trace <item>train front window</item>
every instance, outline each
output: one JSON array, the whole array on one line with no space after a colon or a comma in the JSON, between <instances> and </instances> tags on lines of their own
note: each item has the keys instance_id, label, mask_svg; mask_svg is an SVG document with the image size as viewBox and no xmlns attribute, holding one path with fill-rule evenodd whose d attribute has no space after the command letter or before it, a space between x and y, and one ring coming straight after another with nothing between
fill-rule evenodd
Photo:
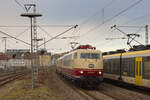
<instances>
[{"instance_id":1,"label":"train front window","mask_svg":"<svg viewBox=\"0 0 150 100\"><path fill-rule=\"evenodd\" d=\"M92 60L93 59L99 59L100 58L99 54L93 53L91 55Z\"/></svg>"},{"instance_id":2,"label":"train front window","mask_svg":"<svg viewBox=\"0 0 150 100\"><path fill-rule=\"evenodd\" d=\"M100 59L100 55L96 53L81 53L80 56L80 58L85 59Z\"/></svg>"}]
</instances>

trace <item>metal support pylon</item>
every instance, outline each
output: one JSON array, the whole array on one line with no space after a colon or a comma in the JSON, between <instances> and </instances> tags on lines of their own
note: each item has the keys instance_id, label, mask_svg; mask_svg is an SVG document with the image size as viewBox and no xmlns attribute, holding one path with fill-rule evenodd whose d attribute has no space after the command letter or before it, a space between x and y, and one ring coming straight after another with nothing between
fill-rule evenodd
<instances>
[{"instance_id":1,"label":"metal support pylon","mask_svg":"<svg viewBox=\"0 0 150 100\"><path fill-rule=\"evenodd\" d=\"M39 66L38 61L39 63L38 58L38 47L37 34L37 22L36 17L34 17L33 22L33 27L34 35L33 33L34 37L33 35L34 39L33 46L34 44L33 48L36 55L35 56L35 62L34 71L35 79L39 78L38 77L38 64ZM36 13L36 5L34 5L33 12Z\"/></svg>"},{"instance_id":2,"label":"metal support pylon","mask_svg":"<svg viewBox=\"0 0 150 100\"><path fill-rule=\"evenodd\" d=\"M34 52L33 57L34 61L33 59L34 63L33 64L34 69L33 73L34 71L34 79L37 79L38 77L38 64L39 66L38 62L39 64L38 57L38 52L37 54L38 48L37 34L37 22L36 17L33 17L33 18L32 22L33 20L33 26L32 27L33 33L32 37L34 38L32 38L33 42L33 54ZM36 4L26 4L24 5L27 12L37 13L36 12ZM32 9L33 9L33 11L29 11Z\"/></svg>"}]
</instances>

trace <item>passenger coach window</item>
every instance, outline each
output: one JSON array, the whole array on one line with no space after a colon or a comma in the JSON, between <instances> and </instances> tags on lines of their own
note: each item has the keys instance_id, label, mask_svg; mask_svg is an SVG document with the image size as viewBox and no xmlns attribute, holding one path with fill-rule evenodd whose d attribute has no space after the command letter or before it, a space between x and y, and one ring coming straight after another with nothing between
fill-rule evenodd
<instances>
[{"instance_id":1,"label":"passenger coach window","mask_svg":"<svg viewBox=\"0 0 150 100\"><path fill-rule=\"evenodd\" d=\"M80 58L85 59L100 59L100 55L96 53L81 53L80 56Z\"/></svg>"}]
</instances>

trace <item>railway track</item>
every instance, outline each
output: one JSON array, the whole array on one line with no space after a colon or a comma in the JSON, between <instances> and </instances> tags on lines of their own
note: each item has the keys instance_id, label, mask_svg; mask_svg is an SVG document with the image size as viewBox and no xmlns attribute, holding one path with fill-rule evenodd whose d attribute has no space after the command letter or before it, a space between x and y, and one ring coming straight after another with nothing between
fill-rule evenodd
<instances>
[{"instance_id":1,"label":"railway track","mask_svg":"<svg viewBox=\"0 0 150 100\"><path fill-rule=\"evenodd\" d=\"M150 93L150 89L148 88L140 87L130 84L124 83L120 83L116 81L107 79L106 80L105 78L104 83L110 84L114 86L115 86L126 89L133 91L138 92L145 95L145 94L150 96L149 91Z\"/></svg>"},{"instance_id":2,"label":"railway track","mask_svg":"<svg viewBox=\"0 0 150 100\"><path fill-rule=\"evenodd\" d=\"M13 74L15 72L13 71L10 71L6 72L2 72L0 75L0 77L2 77Z\"/></svg>"},{"instance_id":3,"label":"railway track","mask_svg":"<svg viewBox=\"0 0 150 100\"><path fill-rule=\"evenodd\" d=\"M69 81L65 79L60 76L57 77L61 77L60 78L64 83L68 85L68 87L69 87L74 91L80 95L80 96L86 100L116 100L118 99L110 95L106 94L103 94L105 93L98 91L100 90L91 90L83 89L75 85L71 82L70 83L70 79Z\"/></svg>"},{"instance_id":4,"label":"railway track","mask_svg":"<svg viewBox=\"0 0 150 100\"><path fill-rule=\"evenodd\" d=\"M10 72L12 73L7 73L0 75L0 86L2 86L10 82L20 78L20 77L24 76L26 72L16 72L18 73Z\"/></svg>"},{"instance_id":5,"label":"railway track","mask_svg":"<svg viewBox=\"0 0 150 100\"><path fill-rule=\"evenodd\" d=\"M134 91L124 88L120 88L122 87L115 86L111 84L106 83L102 83L99 87L99 90L98 91L104 94L114 98L117 100L131 100L129 99L136 100L149 100L150 96L145 94L139 93L138 91Z\"/></svg>"},{"instance_id":6,"label":"railway track","mask_svg":"<svg viewBox=\"0 0 150 100\"><path fill-rule=\"evenodd\" d=\"M86 100L119 100L109 95L107 95L103 93L96 90L87 90L79 89L76 91L86 98Z\"/></svg>"},{"instance_id":7,"label":"railway track","mask_svg":"<svg viewBox=\"0 0 150 100\"><path fill-rule=\"evenodd\" d=\"M87 89L83 89L78 87L74 85L70 81L66 81L68 80L61 78L63 77L60 77L63 82L68 85L71 89L77 93L86 100L132 100L130 99L135 100L149 100L150 96L149 96L145 94L139 93L138 91L134 91L123 88L116 86L106 83L102 83L98 88L98 89L93 90Z\"/></svg>"},{"instance_id":8,"label":"railway track","mask_svg":"<svg viewBox=\"0 0 150 100\"><path fill-rule=\"evenodd\" d=\"M87 90L79 88L74 88L75 91L82 95L87 99L85 100L149 100L150 96L144 94L138 93L140 92L133 91L126 89L111 85L106 83L102 83L99 87L98 89L94 90Z\"/></svg>"}]
</instances>

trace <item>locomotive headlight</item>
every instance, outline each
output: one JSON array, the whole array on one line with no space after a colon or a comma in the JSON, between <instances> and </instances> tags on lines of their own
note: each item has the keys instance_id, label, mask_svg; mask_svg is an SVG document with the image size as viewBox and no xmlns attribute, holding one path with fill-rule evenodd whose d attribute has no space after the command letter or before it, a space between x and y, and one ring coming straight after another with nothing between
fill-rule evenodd
<instances>
[{"instance_id":1,"label":"locomotive headlight","mask_svg":"<svg viewBox=\"0 0 150 100\"><path fill-rule=\"evenodd\" d=\"M81 69L80 74L83 74L83 71Z\"/></svg>"},{"instance_id":2,"label":"locomotive headlight","mask_svg":"<svg viewBox=\"0 0 150 100\"><path fill-rule=\"evenodd\" d=\"M99 74L102 74L101 70L100 72L99 70Z\"/></svg>"}]
</instances>

